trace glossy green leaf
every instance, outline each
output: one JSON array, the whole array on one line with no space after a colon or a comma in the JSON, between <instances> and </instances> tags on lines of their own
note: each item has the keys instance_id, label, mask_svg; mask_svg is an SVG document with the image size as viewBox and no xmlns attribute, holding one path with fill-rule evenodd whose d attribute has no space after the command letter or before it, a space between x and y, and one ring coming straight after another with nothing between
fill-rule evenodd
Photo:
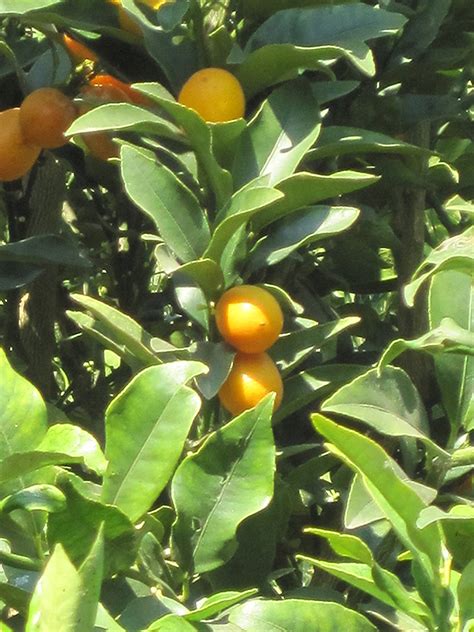
<instances>
[{"instance_id":1,"label":"glossy green leaf","mask_svg":"<svg viewBox=\"0 0 474 632\"><path fill-rule=\"evenodd\" d=\"M351 61L353 57L350 51L342 47L334 46L300 47L289 44L271 44L262 47L252 52L245 58L236 71L236 75L241 83L248 99L267 88L288 79L297 77L301 70L320 70L324 71L321 62L334 60L344 57Z\"/></svg>"},{"instance_id":2,"label":"glossy green leaf","mask_svg":"<svg viewBox=\"0 0 474 632\"><path fill-rule=\"evenodd\" d=\"M165 94L161 85L149 83L140 83L133 86L138 89L156 102L171 116L178 126L183 129L191 144L199 161L206 173L213 191L215 195L218 207L224 205L230 196L232 189L232 180L229 173L219 165L212 151L211 134L209 127L194 110L189 109L173 100L169 94Z\"/></svg>"},{"instance_id":3,"label":"glossy green leaf","mask_svg":"<svg viewBox=\"0 0 474 632\"><path fill-rule=\"evenodd\" d=\"M209 299L213 299L217 295L224 285L224 278L222 270L214 260L208 258L204 258L199 260L190 262L179 267L177 271L181 274L188 276L196 282Z\"/></svg>"},{"instance_id":4,"label":"glossy green leaf","mask_svg":"<svg viewBox=\"0 0 474 632\"><path fill-rule=\"evenodd\" d=\"M90 567L94 568L96 581L92 579L90 572L86 573L74 567L61 545L57 545L39 581L32 598L25 630L29 632L50 632L55 629L65 632L89 632L93 627L96 616L100 587L100 581L102 577L101 562L100 542L93 545L89 562Z\"/></svg>"},{"instance_id":5,"label":"glossy green leaf","mask_svg":"<svg viewBox=\"0 0 474 632\"><path fill-rule=\"evenodd\" d=\"M439 454L444 454L443 450L436 445L429 437L429 426L427 414L419 394L408 376L402 369L388 366L379 376L377 369L372 369L349 384L342 387L322 404L322 411L335 413L356 419L365 423L380 433L388 436L412 437L423 441L428 448Z\"/></svg>"},{"instance_id":6,"label":"glossy green leaf","mask_svg":"<svg viewBox=\"0 0 474 632\"><path fill-rule=\"evenodd\" d=\"M248 632L305 632L314 628L317 623L318 632L331 632L344 629L353 632L375 632L376 628L362 615L339 604L323 601L287 599L280 601L258 600L251 600L232 610L228 620Z\"/></svg>"},{"instance_id":7,"label":"glossy green leaf","mask_svg":"<svg viewBox=\"0 0 474 632\"><path fill-rule=\"evenodd\" d=\"M58 452L45 452L37 450L33 450L28 452L17 452L3 459L0 463L0 482L12 480L17 478L21 480L25 476L30 473L45 467L52 465L60 465L79 464L84 462L83 457L70 455Z\"/></svg>"},{"instance_id":8,"label":"glossy green leaf","mask_svg":"<svg viewBox=\"0 0 474 632\"><path fill-rule=\"evenodd\" d=\"M134 562L137 548L136 533L132 524L125 514L115 507L85 497L77 490L73 479L63 477L59 486L66 496L66 506L64 510L50 515L48 525L48 539L51 544L60 544L74 564L79 565L84 563L102 525L104 529L104 575L109 576L117 572L128 569Z\"/></svg>"},{"instance_id":9,"label":"glossy green leaf","mask_svg":"<svg viewBox=\"0 0 474 632\"><path fill-rule=\"evenodd\" d=\"M378 176L354 171L342 171L329 175L323 175L304 172L299 172L279 182L275 188L285 196L276 202L268 209L263 210L260 214L253 219L253 224L257 232L267 225L280 219L295 211L315 204L320 201L362 189L378 181Z\"/></svg>"},{"instance_id":10,"label":"glossy green leaf","mask_svg":"<svg viewBox=\"0 0 474 632\"><path fill-rule=\"evenodd\" d=\"M64 510L66 502L64 494L58 489L52 485L45 484L41 485L35 485L21 490L7 497L0 502L0 511L9 512L18 509L24 509L28 511L32 511L39 510L51 513Z\"/></svg>"},{"instance_id":11,"label":"glossy green leaf","mask_svg":"<svg viewBox=\"0 0 474 632\"><path fill-rule=\"evenodd\" d=\"M416 145L412 145L378 132L374 132L363 129L340 126L326 126L323 130L318 140L317 145L310 153L311 158L316 159L320 159L332 156L341 156L350 154L371 153L394 154L416 154L414 155L426 154L426 150L422 149Z\"/></svg>"},{"instance_id":12,"label":"glossy green leaf","mask_svg":"<svg viewBox=\"0 0 474 632\"><path fill-rule=\"evenodd\" d=\"M474 387L474 358L467 355L463 357L454 355L438 354L434 359L437 379L441 394L443 403L451 424L453 437L462 425L468 431L474 429L474 399L472 395ZM446 319L454 319L464 332L468 332L470 339L474 334L474 291L471 275L458 271L450 270L436 274L432 280L429 292L429 314L431 327L440 327Z\"/></svg>"},{"instance_id":13,"label":"glossy green leaf","mask_svg":"<svg viewBox=\"0 0 474 632\"><path fill-rule=\"evenodd\" d=\"M210 435L199 450L185 459L179 467L172 481L172 496L177 512L177 520L173 528L173 545L183 565L198 572L209 571L224 564L236 550L236 531L239 524L247 517L265 508L272 498L275 463L275 449L271 427L271 413L274 395L269 395L256 408L246 411L223 427Z\"/></svg>"},{"instance_id":14,"label":"glossy green leaf","mask_svg":"<svg viewBox=\"0 0 474 632\"><path fill-rule=\"evenodd\" d=\"M375 522L384 519L385 515L376 503L365 486L361 475L355 474L350 485L344 513L344 526L348 529L356 529Z\"/></svg>"},{"instance_id":15,"label":"glossy green leaf","mask_svg":"<svg viewBox=\"0 0 474 632\"><path fill-rule=\"evenodd\" d=\"M402 15L374 8L362 3L354 4L283 10L273 15L253 33L246 45L246 53L268 44L280 44L289 43L299 46L310 47L328 45L338 46L348 51L360 70L373 75L375 70L369 47L363 42L393 33L400 29L406 21Z\"/></svg>"},{"instance_id":16,"label":"glossy green leaf","mask_svg":"<svg viewBox=\"0 0 474 632\"><path fill-rule=\"evenodd\" d=\"M41 443L37 449L44 452L54 452L66 454L75 457L82 457L83 461L87 468L99 475L103 475L106 467L106 460L98 443L94 436L78 426L64 423L65 424L55 424L49 427L47 432Z\"/></svg>"},{"instance_id":17,"label":"glossy green leaf","mask_svg":"<svg viewBox=\"0 0 474 632\"><path fill-rule=\"evenodd\" d=\"M343 557L347 557L367 565L371 566L374 561L372 553L370 549L364 541L353 535L311 527L304 529L304 533L319 536L325 538L335 553Z\"/></svg>"},{"instance_id":18,"label":"glossy green leaf","mask_svg":"<svg viewBox=\"0 0 474 632\"><path fill-rule=\"evenodd\" d=\"M8 457L17 452L34 449L41 441L46 432L47 422L46 407L40 394L35 387L11 367L3 350L0 347L0 373L1 377L0 386L0 424L2 431L0 438L0 460Z\"/></svg>"},{"instance_id":19,"label":"glossy green leaf","mask_svg":"<svg viewBox=\"0 0 474 632\"><path fill-rule=\"evenodd\" d=\"M326 396L330 392L357 377L366 371L367 367L359 365L336 364L332 365L317 366L300 372L285 380L285 386L282 403L280 407L275 413L273 417L273 422L276 423L317 399Z\"/></svg>"},{"instance_id":20,"label":"glossy green leaf","mask_svg":"<svg viewBox=\"0 0 474 632\"><path fill-rule=\"evenodd\" d=\"M169 614L164 616L147 628L146 632L195 632L196 628L190 623L178 615L174 614Z\"/></svg>"},{"instance_id":21,"label":"glossy green leaf","mask_svg":"<svg viewBox=\"0 0 474 632\"><path fill-rule=\"evenodd\" d=\"M201 621L214 618L217 614L255 595L259 591L256 589L250 589L242 592L234 591L227 591L214 594L198 603L198 608L183 617L188 621Z\"/></svg>"},{"instance_id":22,"label":"glossy green leaf","mask_svg":"<svg viewBox=\"0 0 474 632\"><path fill-rule=\"evenodd\" d=\"M442 242L438 248L434 249L416 270L412 281L404 287L404 297L406 302L409 306L413 306L416 294L423 283L433 275L443 270L453 270L462 271L472 275L474 268L474 226L469 228L463 233L450 238ZM425 268L429 268L428 272Z\"/></svg>"},{"instance_id":23,"label":"glossy green leaf","mask_svg":"<svg viewBox=\"0 0 474 632\"><path fill-rule=\"evenodd\" d=\"M392 342L383 353L378 365L379 373L389 364L406 350L418 351L422 351L433 354L444 353L450 353L462 355L474 355L474 332L464 329L457 324L452 318L447 317L442 319L439 326L420 337L413 340L397 339Z\"/></svg>"},{"instance_id":24,"label":"glossy green leaf","mask_svg":"<svg viewBox=\"0 0 474 632\"><path fill-rule=\"evenodd\" d=\"M209 228L206 218L196 197L174 174L171 170L156 161L150 152L146 153L131 146L123 146L121 150L121 169L125 188L130 198L142 211L152 219L159 233L171 250L185 263L198 259L205 249L210 237Z\"/></svg>"},{"instance_id":25,"label":"glossy green leaf","mask_svg":"<svg viewBox=\"0 0 474 632\"><path fill-rule=\"evenodd\" d=\"M206 365L209 369L208 373L198 376L196 380L198 388L205 398L209 400L216 396L220 388L230 372L235 354L235 351L224 342L215 343L207 342L197 342L192 352L192 358Z\"/></svg>"},{"instance_id":26,"label":"glossy green leaf","mask_svg":"<svg viewBox=\"0 0 474 632\"><path fill-rule=\"evenodd\" d=\"M176 298L178 304L185 314L193 321L202 327L203 331L209 332L210 315L209 302L200 286L190 276L176 272L173 276L173 280Z\"/></svg>"},{"instance_id":27,"label":"glossy green leaf","mask_svg":"<svg viewBox=\"0 0 474 632\"><path fill-rule=\"evenodd\" d=\"M76 119L66 133L70 136L90 132L112 130L116 132L129 131L163 137L183 142L183 137L178 128L168 121L145 109L128 103L110 103L90 110Z\"/></svg>"},{"instance_id":28,"label":"glossy green leaf","mask_svg":"<svg viewBox=\"0 0 474 632\"><path fill-rule=\"evenodd\" d=\"M219 261L226 247L239 229L247 224L248 221L256 217L276 201L282 199L283 195L278 191L272 188L260 186L247 186L235 193L228 203L219 213L216 219L216 224L211 239L204 256Z\"/></svg>"},{"instance_id":29,"label":"glossy green leaf","mask_svg":"<svg viewBox=\"0 0 474 632\"><path fill-rule=\"evenodd\" d=\"M16 0L0 0L0 14L5 15L22 15L29 12L47 8L58 4L58 0L21 0L21 4Z\"/></svg>"},{"instance_id":30,"label":"glossy green leaf","mask_svg":"<svg viewBox=\"0 0 474 632\"><path fill-rule=\"evenodd\" d=\"M345 330L359 322L359 319L355 317L349 317L338 320L322 324L311 324L307 327L305 322L300 330L290 333L281 335L277 341L272 347L269 352L273 359L278 365L283 374L286 374L293 370L315 351Z\"/></svg>"},{"instance_id":31,"label":"glossy green leaf","mask_svg":"<svg viewBox=\"0 0 474 632\"><path fill-rule=\"evenodd\" d=\"M472 598L474 591L474 560L471 560L467 565L463 571L458 586L457 593L460 611L460 629L463 630L469 630L474 622L474 602ZM468 625L470 621L470 626Z\"/></svg>"},{"instance_id":32,"label":"glossy green leaf","mask_svg":"<svg viewBox=\"0 0 474 632\"><path fill-rule=\"evenodd\" d=\"M313 415L313 422L317 430L330 442L330 449L352 469L361 475L368 490L387 518L400 539L418 561L426 576L435 582L433 574L439 567L441 559L441 539L437 526L431 526L422 531L417 528L416 522L421 511L426 505L417 494L400 476L398 466L374 441L356 432L339 425L320 415Z\"/></svg>"},{"instance_id":33,"label":"glossy green leaf","mask_svg":"<svg viewBox=\"0 0 474 632\"><path fill-rule=\"evenodd\" d=\"M330 562L299 555L297 558L303 560L349 584L375 598L392 607L396 606L395 601L382 589L378 587L373 577L371 567L365 563L345 562Z\"/></svg>"},{"instance_id":34,"label":"glossy green leaf","mask_svg":"<svg viewBox=\"0 0 474 632\"><path fill-rule=\"evenodd\" d=\"M151 506L168 482L177 464L193 421L200 408L199 396L185 384L206 370L203 364L196 362L176 362L146 369L136 376L109 406L106 412L106 446L105 453L108 463L103 486L103 501L117 506L133 521L139 519Z\"/></svg>"},{"instance_id":35,"label":"glossy green leaf","mask_svg":"<svg viewBox=\"0 0 474 632\"><path fill-rule=\"evenodd\" d=\"M293 173L309 149L314 143L320 132L319 108L308 83L302 79L284 84L274 91L264 103L241 136L235 156L233 169L234 185L237 189L257 178L265 175L265 182L259 183L271 186L276 184Z\"/></svg>"},{"instance_id":36,"label":"glossy green leaf","mask_svg":"<svg viewBox=\"0 0 474 632\"><path fill-rule=\"evenodd\" d=\"M91 262L82 252L78 250L75 242L58 235L38 235L18 241L6 244L0 246L0 261L10 261L19 264L32 264L42 266L54 265L70 267L76 269L89 269L91 266Z\"/></svg>"},{"instance_id":37,"label":"glossy green leaf","mask_svg":"<svg viewBox=\"0 0 474 632\"><path fill-rule=\"evenodd\" d=\"M108 304L88 296L84 296L72 293L71 298L84 309L91 314L92 320L89 327L97 327L100 334L114 346L113 350L117 350L120 356L128 359L133 365L148 366L160 363L152 348L152 336L141 327L136 321L126 314ZM173 351L174 347L168 343L164 343L166 350Z\"/></svg>"},{"instance_id":38,"label":"glossy green leaf","mask_svg":"<svg viewBox=\"0 0 474 632\"><path fill-rule=\"evenodd\" d=\"M325 206L315 206L296 213L292 213L290 217L284 219L273 225L270 233L262 238L256 245L254 250L250 253L249 264L250 271L254 271L260 268L277 264L299 248L333 236L348 229L357 219L359 215L359 210L351 207Z\"/></svg>"},{"instance_id":39,"label":"glossy green leaf","mask_svg":"<svg viewBox=\"0 0 474 632\"><path fill-rule=\"evenodd\" d=\"M0 261L0 292L6 292L23 287L33 281L44 272L44 268L31 264L21 264L11 261Z\"/></svg>"}]
</instances>

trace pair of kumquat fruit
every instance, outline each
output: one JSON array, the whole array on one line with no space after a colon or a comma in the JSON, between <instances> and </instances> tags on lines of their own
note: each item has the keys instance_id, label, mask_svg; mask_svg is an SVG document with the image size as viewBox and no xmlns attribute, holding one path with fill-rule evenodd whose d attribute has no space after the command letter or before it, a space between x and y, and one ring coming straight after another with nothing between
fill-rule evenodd
<instances>
[{"instance_id":1,"label":"pair of kumquat fruit","mask_svg":"<svg viewBox=\"0 0 474 632\"><path fill-rule=\"evenodd\" d=\"M0 113L0 181L12 181L24 176L32 167L36 161L42 149L53 149L64 145L68 140L63 134L77 117L77 110L72 100L54 88L42 88L36 90L26 97L20 107L6 110Z\"/></svg>"},{"instance_id":2,"label":"pair of kumquat fruit","mask_svg":"<svg viewBox=\"0 0 474 632\"><path fill-rule=\"evenodd\" d=\"M222 404L231 414L237 415L247 409L256 406L269 392L276 392L274 411L278 408L281 402L283 393L283 383L277 367L266 351L275 343L283 328L283 315L279 304L269 291L257 286L243 285L232 288L224 293L216 305L215 315L217 328L225 341L237 350L232 369L219 392L219 397Z\"/></svg>"}]
</instances>

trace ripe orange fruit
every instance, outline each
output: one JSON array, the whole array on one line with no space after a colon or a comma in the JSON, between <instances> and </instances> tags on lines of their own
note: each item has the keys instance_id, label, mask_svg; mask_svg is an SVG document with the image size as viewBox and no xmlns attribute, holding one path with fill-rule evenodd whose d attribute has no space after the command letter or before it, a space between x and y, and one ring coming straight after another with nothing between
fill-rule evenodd
<instances>
[{"instance_id":1,"label":"ripe orange fruit","mask_svg":"<svg viewBox=\"0 0 474 632\"><path fill-rule=\"evenodd\" d=\"M98 62L99 58L93 51L83 44L72 38L66 34L63 34L63 42L73 60L78 64L79 64L87 60L94 62Z\"/></svg>"},{"instance_id":2,"label":"ripe orange fruit","mask_svg":"<svg viewBox=\"0 0 474 632\"><path fill-rule=\"evenodd\" d=\"M23 137L20 124L20 108L14 108L0 112L0 181L13 181L25 175L31 168L37 159L41 150L40 147L28 144Z\"/></svg>"},{"instance_id":3,"label":"ripe orange fruit","mask_svg":"<svg viewBox=\"0 0 474 632\"><path fill-rule=\"evenodd\" d=\"M130 100L125 92L115 85L90 85L84 86L81 90L81 95L85 101L79 107L79 112L81 115L90 110L91 107L111 102L130 102ZM117 146L112 140L110 134L106 132L91 132L80 135L92 155L102 160L106 161L114 157L118 157L119 153Z\"/></svg>"},{"instance_id":4,"label":"ripe orange fruit","mask_svg":"<svg viewBox=\"0 0 474 632\"><path fill-rule=\"evenodd\" d=\"M246 410L255 406L270 392L275 392L274 412L280 406L283 394L283 383L279 372L271 357L267 353L252 354L236 353L233 366L229 375L219 391L219 398L223 407L235 416Z\"/></svg>"},{"instance_id":5,"label":"ripe orange fruit","mask_svg":"<svg viewBox=\"0 0 474 632\"><path fill-rule=\"evenodd\" d=\"M217 327L224 340L240 351L247 353L260 353L272 346L280 334L283 326L283 315L278 302L268 291L257 286L247 285L240 285L227 290L221 297L216 306L215 314Z\"/></svg>"},{"instance_id":6,"label":"ripe orange fruit","mask_svg":"<svg viewBox=\"0 0 474 632\"><path fill-rule=\"evenodd\" d=\"M48 87L35 90L25 98L20 108L20 124L24 138L29 143L44 148L57 148L67 143L68 139L64 136L64 132L70 127L77 115L76 107L70 99L57 89Z\"/></svg>"},{"instance_id":7,"label":"ripe orange fruit","mask_svg":"<svg viewBox=\"0 0 474 632\"><path fill-rule=\"evenodd\" d=\"M195 110L206 122L224 122L243 117L245 112L245 98L243 90L238 80L229 72L220 68L205 68L193 74L184 84L178 97L179 103Z\"/></svg>"}]
</instances>

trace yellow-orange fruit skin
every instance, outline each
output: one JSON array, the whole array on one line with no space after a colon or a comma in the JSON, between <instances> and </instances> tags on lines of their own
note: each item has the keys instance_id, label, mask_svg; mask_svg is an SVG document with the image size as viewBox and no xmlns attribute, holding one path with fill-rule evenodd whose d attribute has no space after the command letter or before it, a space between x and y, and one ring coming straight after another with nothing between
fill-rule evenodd
<instances>
[{"instance_id":1,"label":"yellow-orange fruit skin","mask_svg":"<svg viewBox=\"0 0 474 632\"><path fill-rule=\"evenodd\" d=\"M238 350L247 353L261 353L273 345L282 331L283 323L283 315L278 302L268 291L257 286L247 285L240 285L227 290L221 297L216 306L215 315L217 328L225 341Z\"/></svg>"},{"instance_id":2,"label":"yellow-orange fruit skin","mask_svg":"<svg viewBox=\"0 0 474 632\"><path fill-rule=\"evenodd\" d=\"M220 68L206 68L196 72L185 82L178 96L179 103L194 110L207 122L225 122L243 117L245 112L245 98L243 90L237 78L229 72Z\"/></svg>"},{"instance_id":3,"label":"yellow-orange fruit skin","mask_svg":"<svg viewBox=\"0 0 474 632\"><path fill-rule=\"evenodd\" d=\"M244 411L257 405L268 393L272 392L276 394L273 411L277 410L281 403L283 392L283 383L277 367L267 353L252 354L236 353L233 366L226 380L218 393L220 401L223 407L234 416L238 415Z\"/></svg>"},{"instance_id":4,"label":"yellow-orange fruit skin","mask_svg":"<svg viewBox=\"0 0 474 632\"><path fill-rule=\"evenodd\" d=\"M23 136L28 143L50 149L61 147L69 141L64 135L64 132L69 128L77 116L77 111L73 101L57 89L45 87L36 90L25 98L20 108L20 124Z\"/></svg>"},{"instance_id":5,"label":"yellow-orange fruit skin","mask_svg":"<svg viewBox=\"0 0 474 632\"><path fill-rule=\"evenodd\" d=\"M40 154L41 148L37 146L31 145L25 142L21 130L19 116L19 108L14 108L0 112L0 181L6 182L15 180L25 175L32 167Z\"/></svg>"}]
</instances>

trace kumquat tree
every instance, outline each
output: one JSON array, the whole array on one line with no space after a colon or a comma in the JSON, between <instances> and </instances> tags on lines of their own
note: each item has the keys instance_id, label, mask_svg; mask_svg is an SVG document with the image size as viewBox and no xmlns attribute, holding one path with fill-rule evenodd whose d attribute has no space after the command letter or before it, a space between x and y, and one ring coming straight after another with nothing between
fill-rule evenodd
<instances>
[{"instance_id":1,"label":"kumquat tree","mask_svg":"<svg viewBox=\"0 0 474 632\"><path fill-rule=\"evenodd\" d=\"M0 632L388 632L468 632L474 629L474 220L474 0L0 0Z\"/></svg>"}]
</instances>

